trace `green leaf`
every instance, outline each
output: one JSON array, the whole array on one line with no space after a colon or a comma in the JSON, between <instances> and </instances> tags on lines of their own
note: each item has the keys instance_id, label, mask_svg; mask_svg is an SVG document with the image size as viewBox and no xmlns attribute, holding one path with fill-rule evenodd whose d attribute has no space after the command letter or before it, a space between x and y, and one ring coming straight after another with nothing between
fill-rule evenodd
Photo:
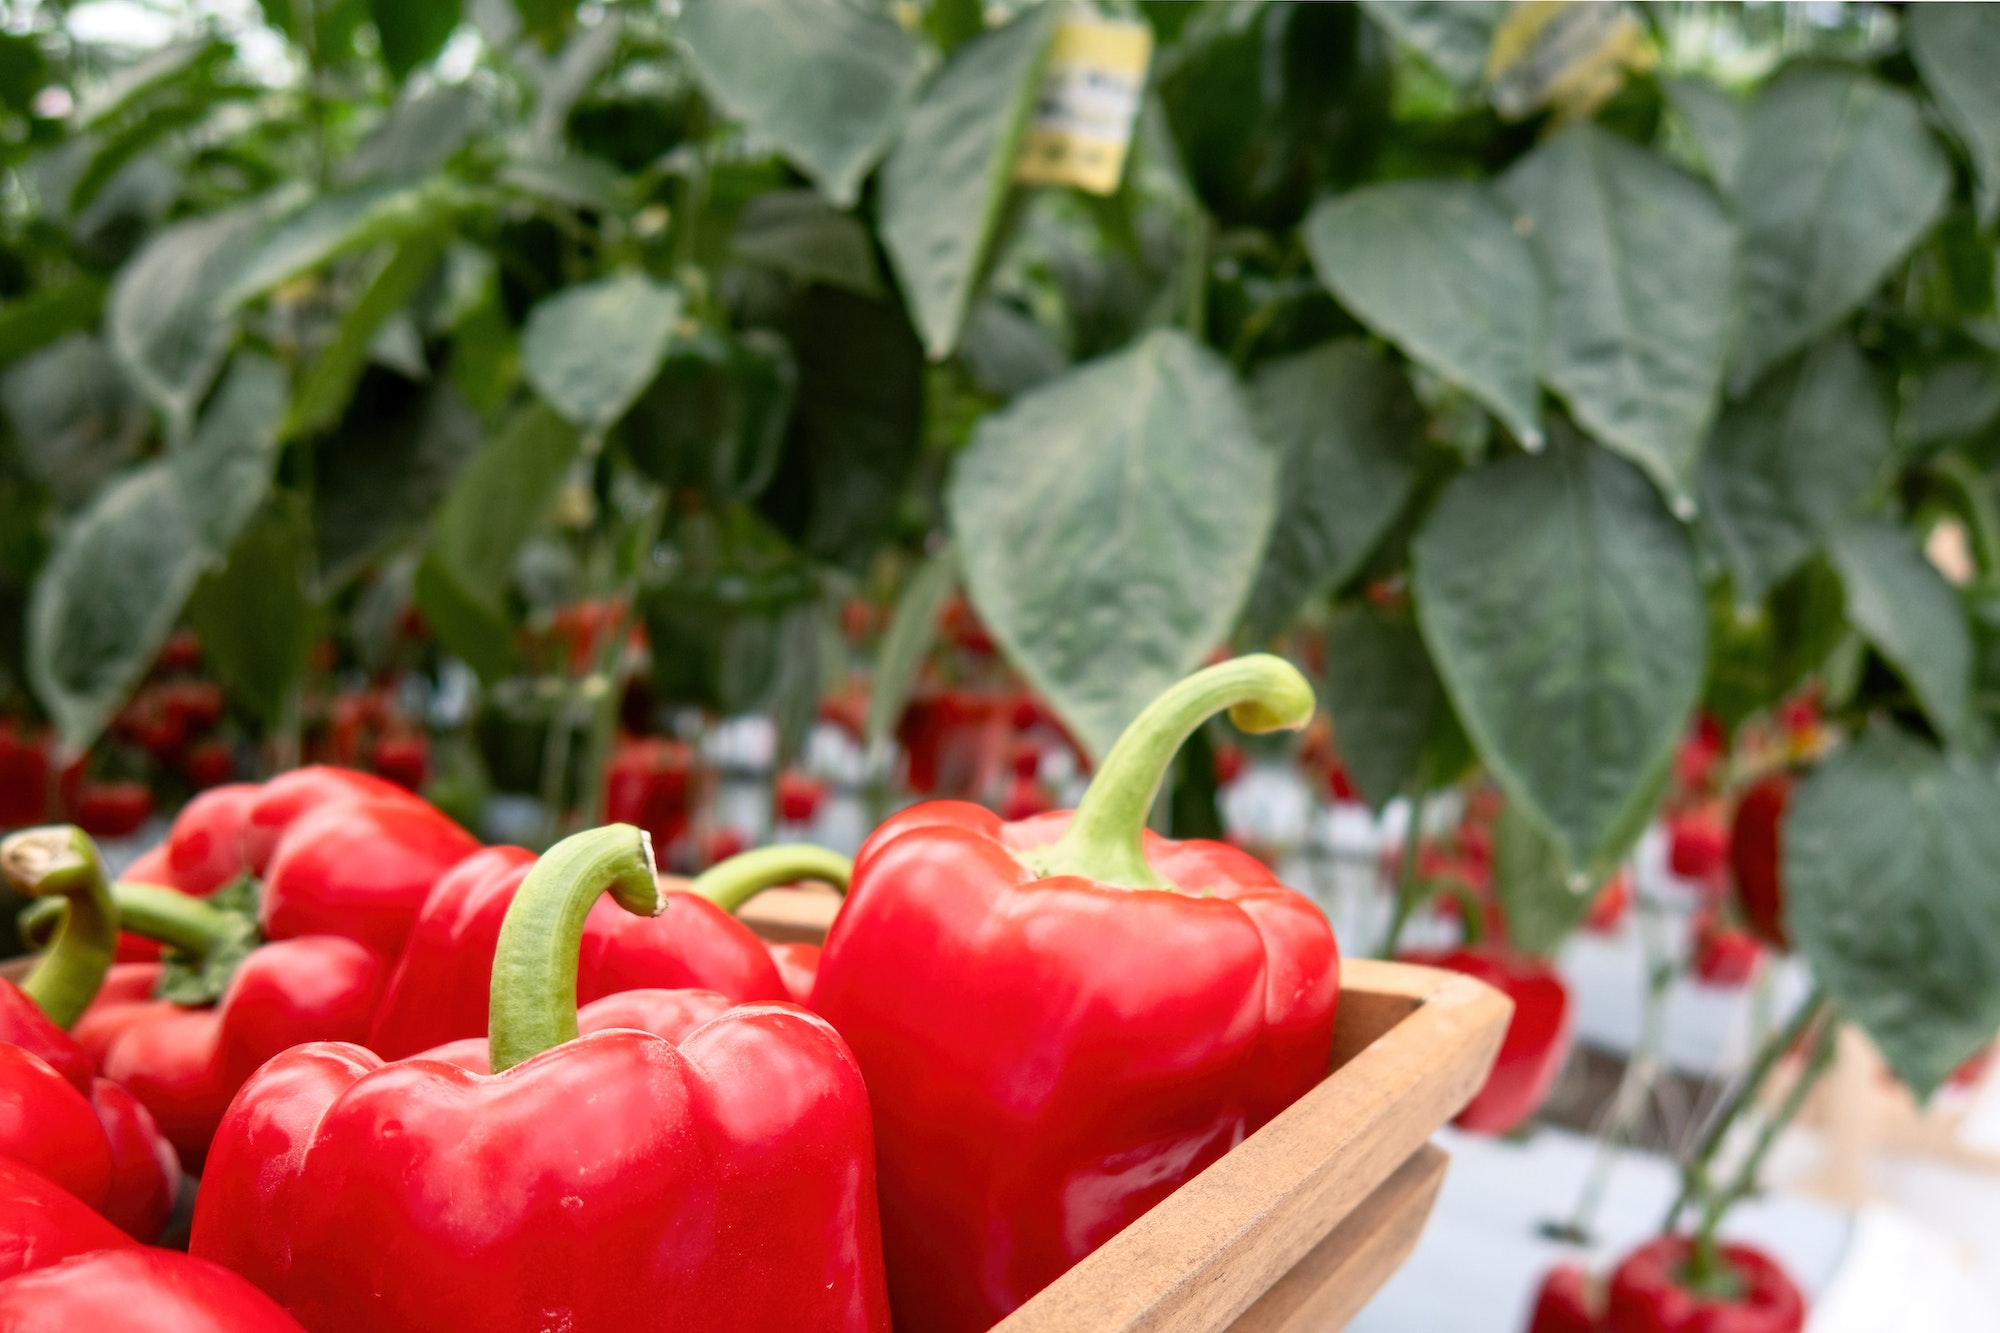
<instances>
[{"instance_id":1,"label":"green leaf","mask_svg":"<svg viewBox=\"0 0 2000 1333\"><path fill-rule=\"evenodd\" d=\"M1504 210L1485 188L1467 181L1398 181L1365 187L1319 204L1306 219L1303 236L1320 279L1356 317L1429 369L1463 387L1493 411L1517 437L1534 448L1542 440L1537 379L1545 357L1545 300L1531 251L1513 229Z\"/></svg>"},{"instance_id":2,"label":"green leaf","mask_svg":"<svg viewBox=\"0 0 2000 1333\"><path fill-rule=\"evenodd\" d=\"M391 394L379 403L364 389L364 400L351 409L338 432L315 449L314 529L321 589L325 594L343 585L371 559L430 517L464 467L480 452L486 428L450 383L434 386L417 402L406 393Z\"/></svg>"},{"instance_id":3,"label":"green leaf","mask_svg":"<svg viewBox=\"0 0 2000 1333\"><path fill-rule=\"evenodd\" d=\"M566 288L537 304L529 313L521 343L524 371L530 384L571 423L587 433L599 434L620 418L658 372L683 310L681 293L638 274L626 274Z\"/></svg>"},{"instance_id":4,"label":"green leaf","mask_svg":"<svg viewBox=\"0 0 2000 1333\"><path fill-rule=\"evenodd\" d=\"M499 182L530 197L555 204L564 209L593 211L616 216L629 211L627 182L612 165L598 158L577 154L557 159L517 158L503 165L496 178Z\"/></svg>"},{"instance_id":5,"label":"green leaf","mask_svg":"<svg viewBox=\"0 0 2000 1333\"><path fill-rule=\"evenodd\" d=\"M1550 828L1571 865L1593 865L1617 838L1671 759L1702 686L1706 614L1690 543L1639 471L1607 451L1565 439L1547 454L1474 468L1447 487L1412 546L1418 619L1460 720L1504 790Z\"/></svg>"},{"instance_id":6,"label":"green leaf","mask_svg":"<svg viewBox=\"0 0 2000 1333\"><path fill-rule=\"evenodd\" d=\"M197 958L171 948L164 950L160 977L152 997L192 1008L213 1005L227 992L228 986L244 959L264 941L257 923L262 894L260 881L246 871L204 898L204 904L225 914L230 927L223 937Z\"/></svg>"},{"instance_id":7,"label":"green leaf","mask_svg":"<svg viewBox=\"0 0 2000 1333\"><path fill-rule=\"evenodd\" d=\"M383 62L398 81L408 76L412 69L427 62L437 55L461 19L461 0L369 0L369 10L378 34Z\"/></svg>"},{"instance_id":8,"label":"green leaf","mask_svg":"<svg viewBox=\"0 0 2000 1333\"><path fill-rule=\"evenodd\" d=\"M334 423L347 405L369 356L373 339L384 322L413 298L422 282L431 272L448 238L439 232L424 232L409 238L391 252L343 315L332 339L308 364L285 427L287 437L315 432Z\"/></svg>"},{"instance_id":9,"label":"green leaf","mask_svg":"<svg viewBox=\"0 0 2000 1333\"><path fill-rule=\"evenodd\" d=\"M1499 186L1523 223L1550 293L1546 379L1592 436L1640 465L1679 505L1689 500L1695 462L1712 416L1729 345L1734 293L1735 230L1707 188L1655 155L1606 130L1583 123L1543 145L1511 169Z\"/></svg>"},{"instance_id":10,"label":"green leaf","mask_svg":"<svg viewBox=\"0 0 2000 1333\"><path fill-rule=\"evenodd\" d=\"M1994 70L2000 67L2000 14L1978 5L1923 5L1910 7L1904 14L1905 37L1918 70L1950 127L1964 144L1977 174L1980 220L1990 225L2000 208L2000 85L1996 85Z\"/></svg>"},{"instance_id":11,"label":"green leaf","mask_svg":"<svg viewBox=\"0 0 2000 1333\"><path fill-rule=\"evenodd\" d=\"M1674 111L1679 115L1692 138L1707 177L1725 198L1733 196L1748 133L1748 109L1736 95L1709 81L1694 77L1667 77L1661 84Z\"/></svg>"},{"instance_id":12,"label":"green leaf","mask_svg":"<svg viewBox=\"0 0 2000 1333\"><path fill-rule=\"evenodd\" d=\"M1551 958L1582 921L1589 909L1594 894L1580 890L1557 841L1515 802L1504 805L1495 827L1493 868L1495 893L1500 905L1509 943L1525 953Z\"/></svg>"},{"instance_id":13,"label":"green leaf","mask_svg":"<svg viewBox=\"0 0 2000 1333\"><path fill-rule=\"evenodd\" d=\"M838 0L684 0L677 30L705 87L731 115L774 144L840 208L853 205L866 174L894 138L925 69L923 53L917 41L887 16Z\"/></svg>"},{"instance_id":14,"label":"green leaf","mask_svg":"<svg viewBox=\"0 0 2000 1333\"><path fill-rule=\"evenodd\" d=\"M1905 443L1918 447L1957 443L1980 433L2000 414L2000 358L1990 354L1975 354L1921 366L1913 393L1897 424Z\"/></svg>"},{"instance_id":15,"label":"green leaf","mask_svg":"<svg viewBox=\"0 0 2000 1333\"><path fill-rule=\"evenodd\" d=\"M212 554L202 541L171 465L159 460L112 481L63 531L33 586L27 620L27 670L35 693L54 721L66 747L79 751L92 743L148 669Z\"/></svg>"},{"instance_id":16,"label":"green leaf","mask_svg":"<svg viewBox=\"0 0 2000 1333\"><path fill-rule=\"evenodd\" d=\"M171 453L168 461L180 483L188 514L198 537L214 556L233 547L269 493L279 451L280 427L285 415L287 385L283 369L269 358L248 352L239 354L189 441Z\"/></svg>"},{"instance_id":17,"label":"green leaf","mask_svg":"<svg viewBox=\"0 0 2000 1333\"><path fill-rule=\"evenodd\" d=\"M1358 339L1332 342L1261 367L1251 387L1251 403L1264 438L1281 448L1279 510L1246 613L1246 635L1260 643L1286 627L1308 599L1325 593L1353 575L1405 505L1415 481L1414 459L1425 427L1424 415L1399 367Z\"/></svg>"},{"instance_id":18,"label":"green leaf","mask_svg":"<svg viewBox=\"0 0 2000 1333\"><path fill-rule=\"evenodd\" d=\"M85 274L29 293L0 306L0 366L6 365L73 332L94 328L105 300L106 286L102 279Z\"/></svg>"},{"instance_id":19,"label":"green leaf","mask_svg":"<svg viewBox=\"0 0 2000 1333\"><path fill-rule=\"evenodd\" d=\"M731 249L740 258L782 271L802 283L823 282L870 297L884 296L883 282L866 227L852 216L834 209L812 190L793 190L762 193L745 203L731 238Z\"/></svg>"},{"instance_id":20,"label":"green leaf","mask_svg":"<svg viewBox=\"0 0 2000 1333\"><path fill-rule=\"evenodd\" d=\"M1377 812L1411 787L1423 773L1426 754L1440 733L1456 725L1432 660L1413 621L1365 604L1340 607L1326 625L1326 667L1322 699L1333 725L1336 749L1359 795Z\"/></svg>"},{"instance_id":21,"label":"green leaf","mask_svg":"<svg viewBox=\"0 0 2000 1333\"><path fill-rule=\"evenodd\" d=\"M73 333L20 360L0 377L0 400L15 430L15 452L27 472L46 486L64 506L75 506L90 498L112 473L135 455L149 427L149 414L101 343L89 334Z\"/></svg>"},{"instance_id":22,"label":"green leaf","mask_svg":"<svg viewBox=\"0 0 2000 1333\"><path fill-rule=\"evenodd\" d=\"M430 549L475 597L497 604L508 585L517 552L551 510L582 443L577 432L558 415L540 406L522 407L461 472L438 512L435 533Z\"/></svg>"},{"instance_id":23,"label":"green leaf","mask_svg":"<svg viewBox=\"0 0 2000 1333\"><path fill-rule=\"evenodd\" d=\"M947 487L947 506L967 587L984 621L1034 687L1043 692L1090 751L1101 756L1149 700L1200 664L1233 625L1250 585L1273 518L1277 459L1257 435L1231 370L1214 354L1179 331L1162 330L1118 354L1078 367L981 420Z\"/></svg>"},{"instance_id":24,"label":"green leaf","mask_svg":"<svg viewBox=\"0 0 2000 1333\"><path fill-rule=\"evenodd\" d=\"M215 37L206 36L165 45L129 65L122 66L94 86L80 102L71 118L77 129L93 129L162 88L185 77L202 66L221 62L231 54L229 46Z\"/></svg>"},{"instance_id":25,"label":"green leaf","mask_svg":"<svg viewBox=\"0 0 2000 1333\"><path fill-rule=\"evenodd\" d=\"M912 572L899 596L877 654L869 685L869 706L864 734L871 747L892 735L908 703L922 667L936 642L939 618L944 606L959 586L954 554L948 547L932 556Z\"/></svg>"},{"instance_id":26,"label":"green leaf","mask_svg":"<svg viewBox=\"0 0 2000 1333\"><path fill-rule=\"evenodd\" d=\"M1886 519L1859 520L1840 529L1829 544L1829 554L1846 590L1848 619L1905 680L1929 719L1949 745L1974 745L1978 725L1971 708L1972 646L1969 628L1953 589L1929 563L1913 534Z\"/></svg>"},{"instance_id":27,"label":"green leaf","mask_svg":"<svg viewBox=\"0 0 2000 1333\"><path fill-rule=\"evenodd\" d=\"M1035 101L1061 6L1043 5L1028 8L1004 27L986 33L961 47L917 104L883 171L880 232L930 357L941 360L954 349L985 270L1002 211L1012 188L1012 174Z\"/></svg>"},{"instance_id":28,"label":"green leaf","mask_svg":"<svg viewBox=\"0 0 2000 1333\"><path fill-rule=\"evenodd\" d=\"M1950 187L1950 168L1913 99L1852 69L1807 65L1788 67L1766 86L1752 105L1736 203L1742 231L1745 311L1733 376L1735 390L1744 390L1768 367L1819 335L1859 305L1939 217Z\"/></svg>"},{"instance_id":29,"label":"green leaf","mask_svg":"<svg viewBox=\"0 0 2000 1333\"><path fill-rule=\"evenodd\" d=\"M455 84L431 86L400 98L373 132L340 163L337 178L341 184L350 185L368 181L413 181L437 170L464 144L475 128L479 107L478 97L468 86ZM396 4L398 0L373 0L378 6Z\"/></svg>"},{"instance_id":30,"label":"green leaf","mask_svg":"<svg viewBox=\"0 0 2000 1333\"><path fill-rule=\"evenodd\" d=\"M1463 91L1478 86L1485 74L1494 36L1508 8L1494 0L1363 0L1362 8L1373 21L1422 56L1455 86Z\"/></svg>"},{"instance_id":31,"label":"green leaf","mask_svg":"<svg viewBox=\"0 0 2000 1333\"><path fill-rule=\"evenodd\" d=\"M432 229L463 204L462 188L440 177L414 183L382 181L317 198L282 223L255 248L217 302L224 308L236 306L342 256L384 241L398 240Z\"/></svg>"},{"instance_id":32,"label":"green leaf","mask_svg":"<svg viewBox=\"0 0 2000 1333\"><path fill-rule=\"evenodd\" d=\"M200 580L187 604L188 621L201 637L205 663L217 673L233 695L268 725L276 725L295 712L297 691L319 626L319 614L310 592L312 539L300 504L283 504L268 508L231 548L223 565Z\"/></svg>"},{"instance_id":33,"label":"green leaf","mask_svg":"<svg viewBox=\"0 0 2000 1333\"><path fill-rule=\"evenodd\" d=\"M1786 930L1846 1018L1862 1025L1898 1077L1924 1099L2000 1028L2000 895L1993 891L1993 866L2000 861L2000 790L1990 772L1960 756L1948 756L1886 727L1864 737L1817 767L1794 792L1782 830Z\"/></svg>"},{"instance_id":34,"label":"green leaf","mask_svg":"<svg viewBox=\"0 0 2000 1333\"><path fill-rule=\"evenodd\" d=\"M986 392L1008 398L1056 377L1069 367L1070 359L1049 330L1031 316L990 295L979 302L968 321L957 354L973 382Z\"/></svg>"},{"instance_id":35,"label":"green leaf","mask_svg":"<svg viewBox=\"0 0 2000 1333\"><path fill-rule=\"evenodd\" d=\"M519 671L520 659L511 622L502 608L469 592L460 579L432 552L424 554L413 580L416 603L439 644L470 667L481 681L489 687Z\"/></svg>"},{"instance_id":36,"label":"green leaf","mask_svg":"<svg viewBox=\"0 0 2000 1333\"><path fill-rule=\"evenodd\" d=\"M248 206L172 225L157 235L116 276L106 300L106 326L112 350L139 389L165 414L174 433L184 432L234 338L234 322L221 296L237 273L264 220L260 208Z\"/></svg>"},{"instance_id":37,"label":"green leaf","mask_svg":"<svg viewBox=\"0 0 2000 1333\"><path fill-rule=\"evenodd\" d=\"M1761 380L1748 398L1729 405L1719 419L1700 471L1704 513L1730 567L1737 604L1750 607L1805 560L1876 485L1893 451L1888 399L1881 381L1848 337L1835 335Z\"/></svg>"}]
</instances>

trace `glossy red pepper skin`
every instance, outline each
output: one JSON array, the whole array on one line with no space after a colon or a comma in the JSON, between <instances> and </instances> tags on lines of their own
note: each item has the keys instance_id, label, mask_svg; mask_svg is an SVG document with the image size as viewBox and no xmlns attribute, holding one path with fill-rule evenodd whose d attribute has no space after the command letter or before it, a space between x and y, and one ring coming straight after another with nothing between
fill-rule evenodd
<instances>
[{"instance_id":1,"label":"glossy red pepper skin","mask_svg":"<svg viewBox=\"0 0 2000 1333\"><path fill-rule=\"evenodd\" d=\"M113 1168L111 1148L88 1098L41 1059L18 1047L0 1044L0 1154L40 1173L90 1207L100 1209L109 1194Z\"/></svg>"},{"instance_id":2,"label":"glossy red pepper skin","mask_svg":"<svg viewBox=\"0 0 2000 1333\"><path fill-rule=\"evenodd\" d=\"M263 787L245 783L214 787L190 799L174 820L163 848L165 879L142 878L131 872L125 877L163 885L196 896L208 896L247 870L244 848L252 808L263 795Z\"/></svg>"},{"instance_id":3,"label":"glossy red pepper skin","mask_svg":"<svg viewBox=\"0 0 2000 1333\"><path fill-rule=\"evenodd\" d=\"M445 872L480 849L477 840L438 810L405 794L396 799L348 800L302 815L287 826L267 866L259 921L267 938L275 940L330 934L353 940L390 960L399 955L432 887Z\"/></svg>"},{"instance_id":4,"label":"glossy red pepper skin","mask_svg":"<svg viewBox=\"0 0 2000 1333\"><path fill-rule=\"evenodd\" d=\"M893 816L866 841L822 958L812 1005L845 1035L867 1077L875 1109L885 1244L899 1325L914 1329L987 1329L1317 1083L1327 1071L1338 982L1336 945L1324 914L1246 854L1220 843L1143 838L1144 858L1180 891L1122 888L1073 875L1041 879L1016 854L1050 844L1069 826L1070 811L1009 825L977 805L931 801Z\"/></svg>"},{"instance_id":5,"label":"glossy red pepper skin","mask_svg":"<svg viewBox=\"0 0 2000 1333\"><path fill-rule=\"evenodd\" d=\"M311 765L282 774L263 785L250 811L242 842L245 866L254 874L263 877L283 835L301 817L327 807L359 800L388 800L420 805L424 802L396 784L360 771L323 765Z\"/></svg>"},{"instance_id":6,"label":"glossy red pepper skin","mask_svg":"<svg viewBox=\"0 0 2000 1333\"><path fill-rule=\"evenodd\" d=\"M42 1174L0 1154L0 1279L55 1264L71 1257L99 1250L136 1248L137 1243L80 1200Z\"/></svg>"},{"instance_id":7,"label":"glossy red pepper skin","mask_svg":"<svg viewBox=\"0 0 2000 1333\"><path fill-rule=\"evenodd\" d=\"M1691 1246L1684 1237L1665 1237L1645 1245L1622 1261L1611 1277L1606 1315L1602 1326L1606 1333L1801 1333L1805 1322L1805 1299L1795 1284L1774 1259L1752 1246L1726 1243L1717 1248L1743 1288L1734 1301L1698 1295L1683 1285L1682 1273Z\"/></svg>"},{"instance_id":8,"label":"glossy red pepper skin","mask_svg":"<svg viewBox=\"0 0 2000 1333\"><path fill-rule=\"evenodd\" d=\"M79 1089L87 1089L95 1073L94 1063L74 1037L50 1020L37 1004L12 981L0 979L0 1042L21 1048L45 1061L70 1084Z\"/></svg>"},{"instance_id":9,"label":"glossy red pepper skin","mask_svg":"<svg viewBox=\"0 0 2000 1333\"><path fill-rule=\"evenodd\" d=\"M271 942L252 951L238 968L218 1006L194 1008L152 998L143 964L118 966L77 1028L78 1039L95 1055L105 1076L127 1087L151 1113L189 1171L201 1173L211 1138L239 1087L266 1060L292 1045L315 1040L360 1040L366 1034L390 972L386 961L352 940L323 935Z\"/></svg>"},{"instance_id":10,"label":"glossy red pepper skin","mask_svg":"<svg viewBox=\"0 0 2000 1333\"><path fill-rule=\"evenodd\" d=\"M89 1099L110 1148L112 1169L109 1189L100 1211L121 1230L144 1243L158 1237L172 1213L182 1177L178 1153L161 1133L154 1118L129 1090L105 1078L92 1080Z\"/></svg>"},{"instance_id":11,"label":"glossy red pepper skin","mask_svg":"<svg viewBox=\"0 0 2000 1333\"><path fill-rule=\"evenodd\" d=\"M116 1329L124 1333L300 1333L300 1325L266 1295L220 1265L167 1250L139 1248L94 1251L0 1281L0 1331L7 1333L67 1333L87 1329Z\"/></svg>"},{"instance_id":12,"label":"glossy red pepper skin","mask_svg":"<svg viewBox=\"0 0 2000 1333\"><path fill-rule=\"evenodd\" d=\"M521 848L499 847L482 850L440 878L425 904L367 1036L366 1045L385 1058L398 1059L453 1040L482 1036L488 1024L488 980L503 919L535 857ZM699 988L717 991L742 1002L793 999L767 946L730 914L694 894L669 891L666 910L658 917L637 917L606 898L595 904L586 920L578 973L578 1000L584 1004L615 992L643 988Z\"/></svg>"},{"instance_id":13,"label":"glossy red pepper skin","mask_svg":"<svg viewBox=\"0 0 2000 1333\"><path fill-rule=\"evenodd\" d=\"M791 1001L809 1007L823 952L821 946L802 942L766 944L766 948Z\"/></svg>"},{"instance_id":14,"label":"glossy red pepper skin","mask_svg":"<svg viewBox=\"0 0 2000 1333\"><path fill-rule=\"evenodd\" d=\"M1555 1267L1546 1274L1538 1291L1526 1333L1601 1333L1597 1304L1588 1274L1576 1265L1565 1264Z\"/></svg>"},{"instance_id":15,"label":"glossy red pepper skin","mask_svg":"<svg viewBox=\"0 0 2000 1333\"><path fill-rule=\"evenodd\" d=\"M1399 955L1402 961L1465 973L1499 990L1514 1002L1515 1009L1489 1079L1454 1121L1459 1127L1479 1133L1506 1134L1525 1122L1545 1099L1569 1053L1573 1034L1573 1013L1567 988L1547 962L1516 953L1501 944L1480 944L1451 950L1407 951Z\"/></svg>"},{"instance_id":16,"label":"glossy red pepper skin","mask_svg":"<svg viewBox=\"0 0 2000 1333\"><path fill-rule=\"evenodd\" d=\"M1751 930L1759 939L1780 949L1790 948L1784 927L1784 899L1781 876L1782 856L1781 827L1795 781L1791 774L1782 772L1765 776L1749 788L1740 799L1731 830L1729 856L1739 908Z\"/></svg>"},{"instance_id":17,"label":"glossy red pepper skin","mask_svg":"<svg viewBox=\"0 0 2000 1333\"><path fill-rule=\"evenodd\" d=\"M580 1007L577 1013L578 1032L583 1035L614 1029L635 1029L678 1042L698 1027L736 1007L734 1001L716 992L697 989L643 989L616 993ZM481 1037L455 1040L424 1051L414 1058L440 1061L479 1075L491 1074L488 1039Z\"/></svg>"}]
</instances>

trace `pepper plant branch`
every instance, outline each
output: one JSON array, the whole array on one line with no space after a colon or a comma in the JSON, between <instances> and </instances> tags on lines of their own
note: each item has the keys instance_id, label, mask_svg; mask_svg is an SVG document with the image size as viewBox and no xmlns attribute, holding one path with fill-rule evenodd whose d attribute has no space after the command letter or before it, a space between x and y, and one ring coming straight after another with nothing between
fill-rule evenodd
<instances>
[{"instance_id":1,"label":"pepper plant branch","mask_svg":"<svg viewBox=\"0 0 2000 1333\"><path fill-rule=\"evenodd\" d=\"M1387 930L1377 951L1378 958L1393 958L1409 920L1421 900L1416 869L1423 822L1431 792L1420 785L1410 796L1410 815L1401 856L1397 866L1395 907Z\"/></svg>"}]
</instances>

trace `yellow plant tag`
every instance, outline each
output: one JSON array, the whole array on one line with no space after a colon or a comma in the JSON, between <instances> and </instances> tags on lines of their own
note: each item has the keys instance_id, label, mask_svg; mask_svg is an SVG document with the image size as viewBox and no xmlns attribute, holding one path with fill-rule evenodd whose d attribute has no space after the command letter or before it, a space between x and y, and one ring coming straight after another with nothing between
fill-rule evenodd
<instances>
[{"instance_id":1,"label":"yellow plant tag","mask_svg":"<svg viewBox=\"0 0 2000 1333\"><path fill-rule=\"evenodd\" d=\"M1488 97L1502 118L1518 120L1545 106L1554 108L1564 120L1587 118L1619 91L1628 71L1646 70L1654 63L1655 53L1638 18L1622 3L1581 0L1526 0L1514 4L1494 34L1487 67Z\"/></svg>"},{"instance_id":2,"label":"yellow plant tag","mask_svg":"<svg viewBox=\"0 0 2000 1333\"><path fill-rule=\"evenodd\" d=\"M1034 111L1013 176L1023 183L1071 185L1104 196L1118 188L1142 95L1151 52L1151 31L1147 24L1080 13L1064 18L1055 34Z\"/></svg>"}]
</instances>

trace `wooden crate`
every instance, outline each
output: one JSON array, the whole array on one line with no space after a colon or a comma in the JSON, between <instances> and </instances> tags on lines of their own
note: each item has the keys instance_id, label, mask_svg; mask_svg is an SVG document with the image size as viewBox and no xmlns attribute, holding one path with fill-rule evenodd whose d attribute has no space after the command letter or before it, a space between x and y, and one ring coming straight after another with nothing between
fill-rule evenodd
<instances>
[{"instance_id":1,"label":"wooden crate","mask_svg":"<svg viewBox=\"0 0 2000 1333\"><path fill-rule=\"evenodd\" d=\"M1494 1059L1513 1006L1499 992L1459 973L1369 960L1346 960L1329 1076L1317 1087L998 1325L994 1333L1316 1333L1343 1327L1409 1255L1434 1203L1448 1159L1427 1140L1476 1093ZM750 901L739 916L770 941L822 941L839 903L830 893L775 889Z\"/></svg>"}]
</instances>

